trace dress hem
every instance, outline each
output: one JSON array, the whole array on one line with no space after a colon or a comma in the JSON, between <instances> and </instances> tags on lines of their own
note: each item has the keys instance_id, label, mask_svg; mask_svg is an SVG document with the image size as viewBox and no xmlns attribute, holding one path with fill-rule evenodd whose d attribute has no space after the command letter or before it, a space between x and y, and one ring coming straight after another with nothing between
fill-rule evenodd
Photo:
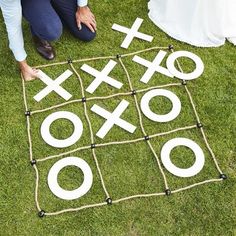
<instances>
[{"instance_id":1,"label":"dress hem","mask_svg":"<svg viewBox=\"0 0 236 236\"><path fill-rule=\"evenodd\" d=\"M150 13L150 11L148 15L152 22L164 32L172 38L179 41L189 44L193 46L201 48L212 47L219 47L224 45L225 43L225 39L223 43L219 44L215 45L217 44L210 44L204 45L195 43L191 41L187 40L175 35L169 31L158 22L156 18L154 19Z\"/></svg>"}]
</instances>

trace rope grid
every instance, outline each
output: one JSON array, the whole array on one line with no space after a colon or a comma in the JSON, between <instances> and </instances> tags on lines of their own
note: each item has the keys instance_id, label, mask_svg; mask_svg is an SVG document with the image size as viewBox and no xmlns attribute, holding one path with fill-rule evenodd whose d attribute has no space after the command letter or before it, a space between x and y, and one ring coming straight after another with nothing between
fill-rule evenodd
<instances>
[{"instance_id":1,"label":"rope grid","mask_svg":"<svg viewBox=\"0 0 236 236\"><path fill-rule=\"evenodd\" d=\"M165 188L165 192L145 194L139 194L118 199L112 199L112 203L114 204L133 199L168 195L180 192L202 185L209 183L222 181L224 178L211 179L200 182L184 187L170 191L167 179L158 156L155 151L150 141L154 138L166 135L185 130L200 129L203 139L209 152L220 175L224 175L220 168L215 155L209 144L199 117L197 110L190 92L185 81L151 87L134 91L130 75L122 59L123 58L139 54L145 52L157 50L169 50L174 53L173 48L167 47L154 47L122 55L97 57L54 63L38 66L35 68L43 68L61 65L69 64L71 68L77 77L81 88L82 98L80 99L73 100L42 109L33 111L29 111L27 101L25 82L21 74L23 92L23 96L25 109L27 130L29 149L29 154L30 162L35 171L35 203L40 217L47 216L53 216L62 214L68 212L77 212L86 209L99 207L111 204L108 200L111 200L111 198L105 184L101 169L96 154L95 149L114 145L131 144L145 141L149 147L156 161L164 182ZM93 158L96 166L102 187L106 196L106 198L104 202L82 206L77 208L71 208L53 212L46 212L41 209L39 201L39 171L36 163L38 163L68 155L80 151L87 150L91 149ZM34 159L33 154L33 145L31 133L30 116L31 116L72 104L82 102L85 116L89 128L91 144L87 146L80 147L66 152L41 158ZM178 128L165 132L149 135L146 132L143 123L141 111L138 103L137 94L149 91L153 89L179 86L183 86L187 94L197 122L197 124L187 126ZM91 148L91 145L95 145L94 140L94 135L91 122L87 110L87 101L106 100L112 98L124 96L129 96L132 95L134 99L135 105L138 115L139 122L143 135L143 137L131 140L116 141L105 143L100 143L96 144L96 148ZM118 60L126 75L130 90L129 92L119 93L101 97L88 97L84 102L85 94L82 78L73 65L73 63L86 62L100 60L104 60L106 59L118 59ZM176 62L179 70L183 73L183 71L181 66L177 58Z\"/></svg>"}]
</instances>

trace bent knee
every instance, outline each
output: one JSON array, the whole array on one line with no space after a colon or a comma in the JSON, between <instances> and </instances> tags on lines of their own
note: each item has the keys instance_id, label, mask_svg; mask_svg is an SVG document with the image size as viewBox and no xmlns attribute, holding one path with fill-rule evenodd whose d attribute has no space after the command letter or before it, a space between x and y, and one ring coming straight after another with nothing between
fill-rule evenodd
<instances>
[{"instance_id":1,"label":"bent knee","mask_svg":"<svg viewBox=\"0 0 236 236\"><path fill-rule=\"evenodd\" d=\"M93 32L88 29L84 30L77 30L74 32L73 33L75 37L85 42L89 42L93 40L94 40L94 39L96 36L96 32Z\"/></svg>"},{"instance_id":2,"label":"bent knee","mask_svg":"<svg viewBox=\"0 0 236 236\"><path fill-rule=\"evenodd\" d=\"M52 22L47 24L42 27L42 29L41 38L48 41L53 41L59 39L62 34L62 23L59 21L54 21L56 22Z\"/></svg>"},{"instance_id":3,"label":"bent knee","mask_svg":"<svg viewBox=\"0 0 236 236\"><path fill-rule=\"evenodd\" d=\"M94 32L90 31L90 33L85 35L82 40L82 41L87 42L89 42L95 39L96 35L96 32Z\"/></svg>"}]
</instances>

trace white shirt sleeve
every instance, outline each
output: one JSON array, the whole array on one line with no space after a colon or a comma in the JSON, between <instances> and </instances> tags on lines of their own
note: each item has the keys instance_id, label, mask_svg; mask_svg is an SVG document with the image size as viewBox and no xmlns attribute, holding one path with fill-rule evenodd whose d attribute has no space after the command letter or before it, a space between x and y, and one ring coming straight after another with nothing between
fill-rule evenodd
<instances>
[{"instance_id":1,"label":"white shirt sleeve","mask_svg":"<svg viewBox=\"0 0 236 236\"><path fill-rule=\"evenodd\" d=\"M87 6L88 2L88 0L77 0L77 2L78 6L82 7Z\"/></svg>"},{"instance_id":2,"label":"white shirt sleeve","mask_svg":"<svg viewBox=\"0 0 236 236\"><path fill-rule=\"evenodd\" d=\"M22 61L26 59L27 55L24 48L23 34L22 31L22 14L21 1L19 0L10 0L12 1L6 0L0 0L0 5L4 19L5 22L8 35L9 42L9 46L13 53L17 61Z\"/></svg>"}]
</instances>

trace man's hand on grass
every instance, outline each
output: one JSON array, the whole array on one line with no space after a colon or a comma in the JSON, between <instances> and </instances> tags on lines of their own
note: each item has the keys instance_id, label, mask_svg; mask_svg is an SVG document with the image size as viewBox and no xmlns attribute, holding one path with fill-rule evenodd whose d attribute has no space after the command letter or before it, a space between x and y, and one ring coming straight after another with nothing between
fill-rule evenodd
<instances>
[{"instance_id":1,"label":"man's hand on grass","mask_svg":"<svg viewBox=\"0 0 236 236\"><path fill-rule=\"evenodd\" d=\"M96 27L96 22L95 17L89 8L90 7L84 6L86 7L78 7L78 9L76 13L76 19L77 25L80 31L82 28L82 23L86 25L92 32L95 32L97 30Z\"/></svg>"},{"instance_id":2,"label":"man's hand on grass","mask_svg":"<svg viewBox=\"0 0 236 236\"><path fill-rule=\"evenodd\" d=\"M29 66L26 61L21 61L23 62L19 62L19 66L23 77L25 81L29 81L33 80L38 77L37 72L38 74L38 70Z\"/></svg>"}]
</instances>

